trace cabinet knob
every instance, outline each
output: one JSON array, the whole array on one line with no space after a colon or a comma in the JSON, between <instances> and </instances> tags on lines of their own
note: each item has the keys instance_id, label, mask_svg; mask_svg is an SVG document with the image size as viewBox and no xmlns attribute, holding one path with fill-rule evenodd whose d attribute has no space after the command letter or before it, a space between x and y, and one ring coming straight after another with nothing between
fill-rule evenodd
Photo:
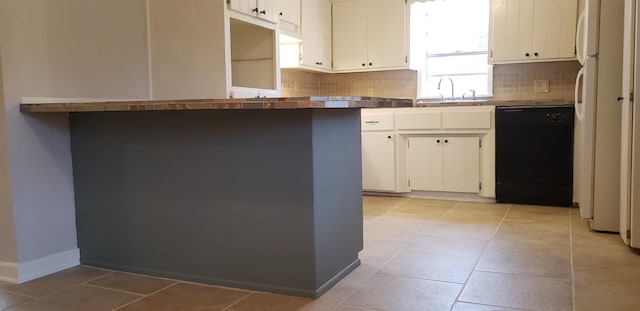
<instances>
[{"instance_id":1,"label":"cabinet knob","mask_svg":"<svg viewBox=\"0 0 640 311\"><path fill-rule=\"evenodd\" d=\"M253 9L250 11L257 13L258 13L258 8L257 7Z\"/></svg>"},{"instance_id":2,"label":"cabinet knob","mask_svg":"<svg viewBox=\"0 0 640 311\"><path fill-rule=\"evenodd\" d=\"M540 53L536 52L535 51L534 56L539 56L539 54Z\"/></svg>"},{"instance_id":3,"label":"cabinet knob","mask_svg":"<svg viewBox=\"0 0 640 311\"><path fill-rule=\"evenodd\" d=\"M530 53L526 53L525 56L528 57L530 56Z\"/></svg>"},{"instance_id":4,"label":"cabinet knob","mask_svg":"<svg viewBox=\"0 0 640 311\"><path fill-rule=\"evenodd\" d=\"M389 134L388 139L391 139L391 136Z\"/></svg>"},{"instance_id":5,"label":"cabinet knob","mask_svg":"<svg viewBox=\"0 0 640 311\"><path fill-rule=\"evenodd\" d=\"M322 65L323 63L319 61L314 63L317 65Z\"/></svg>"},{"instance_id":6,"label":"cabinet knob","mask_svg":"<svg viewBox=\"0 0 640 311\"><path fill-rule=\"evenodd\" d=\"M437 139L436 142L439 143L440 143L440 139Z\"/></svg>"},{"instance_id":7,"label":"cabinet knob","mask_svg":"<svg viewBox=\"0 0 640 311\"><path fill-rule=\"evenodd\" d=\"M617 97L617 101L619 102L625 99L623 98L625 97Z\"/></svg>"},{"instance_id":8,"label":"cabinet knob","mask_svg":"<svg viewBox=\"0 0 640 311\"><path fill-rule=\"evenodd\" d=\"M369 66L372 66L372 63L370 61Z\"/></svg>"},{"instance_id":9,"label":"cabinet knob","mask_svg":"<svg viewBox=\"0 0 640 311\"><path fill-rule=\"evenodd\" d=\"M362 66L365 67L367 65L364 63L362 63Z\"/></svg>"},{"instance_id":10,"label":"cabinet knob","mask_svg":"<svg viewBox=\"0 0 640 311\"><path fill-rule=\"evenodd\" d=\"M279 12L279 16L283 16L283 12Z\"/></svg>"},{"instance_id":11,"label":"cabinet knob","mask_svg":"<svg viewBox=\"0 0 640 311\"><path fill-rule=\"evenodd\" d=\"M260 10L260 14L266 15L264 14L266 14L266 10L262 10L261 12Z\"/></svg>"},{"instance_id":12,"label":"cabinet knob","mask_svg":"<svg viewBox=\"0 0 640 311\"><path fill-rule=\"evenodd\" d=\"M448 140L444 139L446 140L443 142L448 143Z\"/></svg>"}]
</instances>

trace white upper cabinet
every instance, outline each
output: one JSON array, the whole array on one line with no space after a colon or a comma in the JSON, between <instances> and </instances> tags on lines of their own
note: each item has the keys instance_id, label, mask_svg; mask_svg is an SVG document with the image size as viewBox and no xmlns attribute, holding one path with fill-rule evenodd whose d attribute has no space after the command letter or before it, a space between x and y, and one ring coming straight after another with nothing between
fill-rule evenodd
<instances>
[{"instance_id":1,"label":"white upper cabinet","mask_svg":"<svg viewBox=\"0 0 640 311\"><path fill-rule=\"evenodd\" d=\"M331 71L332 56L331 53L332 40L331 35L331 2L328 0L305 0L300 3L301 8L300 27L300 31L302 42L286 43L281 43L280 48L281 55L280 64L283 68L299 68L316 71L327 72Z\"/></svg>"},{"instance_id":2,"label":"white upper cabinet","mask_svg":"<svg viewBox=\"0 0 640 311\"><path fill-rule=\"evenodd\" d=\"M575 59L575 39L577 12L577 0L491 0L491 54L490 58L492 63L507 63L566 60Z\"/></svg>"},{"instance_id":3,"label":"white upper cabinet","mask_svg":"<svg viewBox=\"0 0 640 311\"><path fill-rule=\"evenodd\" d=\"M299 34L300 30L299 28L300 24L301 14L301 0L277 0L275 2L274 13L277 17L279 21L280 27L282 32L295 34Z\"/></svg>"},{"instance_id":4,"label":"white upper cabinet","mask_svg":"<svg viewBox=\"0 0 640 311\"><path fill-rule=\"evenodd\" d=\"M352 1L333 2L333 9L332 23L333 27L333 61L335 70L342 70L365 69L367 65L367 26L366 1L362 0L350 0Z\"/></svg>"},{"instance_id":5,"label":"white upper cabinet","mask_svg":"<svg viewBox=\"0 0 640 311\"><path fill-rule=\"evenodd\" d=\"M407 6L404 0L348 0L344 1L333 1L333 69L337 71L356 71L382 69L402 69L408 67L407 42Z\"/></svg>"},{"instance_id":6,"label":"white upper cabinet","mask_svg":"<svg viewBox=\"0 0 640 311\"><path fill-rule=\"evenodd\" d=\"M276 21L277 19L275 10L277 5L276 4L277 0L228 0L229 5L229 9L253 16L270 21Z\"/></svg>"},{"instance_id":7,"label":"white upper cabinet","mask_svg":"<svg viewBox=\"0 0 640 311\"><path fill-rule=\"evenodd\" d=\"M327 0L305 0L302 4L302 10L301 31L302 35L301 58L301 64L305 66L313 67L330 71L332 58L331 51L332 44L331 37L331 3Z\"/></svg>"},{"instance_id":8,"label":"white upper cabinet","mask_svg":"<svg viewBox=\"0 0 640 311\"><path fill-rule=\"evenodd\" d=\"M367 54L370 67L377 68L391 68L396 67L401 68L408 67L408 56L406 48L408 40L408 31L406 13L407 6L404 0L367 0L368 7L367 8L368 17L367 26Z\"/></svg>"}]
</instances>

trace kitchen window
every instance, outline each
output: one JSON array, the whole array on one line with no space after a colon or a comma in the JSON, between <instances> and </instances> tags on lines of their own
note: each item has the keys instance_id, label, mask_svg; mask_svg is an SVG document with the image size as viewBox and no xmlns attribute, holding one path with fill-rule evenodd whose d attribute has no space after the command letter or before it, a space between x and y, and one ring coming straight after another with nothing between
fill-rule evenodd
<instances>
[{"instance_id":1,"label":"kitchen window","mask_svg":"<svg viewBox=\"0 0 640 311\"><path fill-rule=\"evenodd\" d=\"M488 64L489 0L428 0L424 2L417 1L411 4L410 10L411 14L410 36L411 50L411 68L419 71L419 78L418 97L443 99L458 98L471 98L475 95L481 97L492 96L492 66Z\"/></svg>"}]
</instances>

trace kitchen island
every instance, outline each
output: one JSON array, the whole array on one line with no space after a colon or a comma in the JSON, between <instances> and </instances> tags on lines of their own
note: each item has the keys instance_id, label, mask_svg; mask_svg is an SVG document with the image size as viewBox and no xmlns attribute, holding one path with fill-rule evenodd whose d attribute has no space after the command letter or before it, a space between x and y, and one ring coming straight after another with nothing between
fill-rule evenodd
<instances>
[{"instance_id":1,"label":"kitchen island","mask_svg":"<svg viewBox=\"0 0 640 311\"><path fill-rule=\"evenodd\" d=\"M207 99L195 100L22 104L21 111L25 113L69 113L75 194L77 232L82 264L119 270L241 288L313 297L320 296L359 265L358 253L362 248L362 201L360 125L360 107L405 107L413 105L411 100L358 97L306 97L271 99Z\"/></svg>"}]
</instances>

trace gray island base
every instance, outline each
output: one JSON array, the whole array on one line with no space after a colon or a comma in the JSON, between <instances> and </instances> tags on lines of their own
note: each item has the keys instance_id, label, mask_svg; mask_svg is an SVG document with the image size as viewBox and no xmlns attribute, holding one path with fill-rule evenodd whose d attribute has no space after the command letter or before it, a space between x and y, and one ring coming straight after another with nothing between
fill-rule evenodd
<instances>
[{"instance_id":1,"label":"gray island base","mask_svg":"<svg viewBox=\"0 0 640 311\"><path fill-rule=\"evenodd\" d=\"M81 253L81 263L99 267L240 288L312 297L320 296L359 265L358 253L362 248L362 218L360 110L348 109L279 109L86 112L70 113L70 120L77 220L78 243Z\"/></svg>"}]
</instances>

